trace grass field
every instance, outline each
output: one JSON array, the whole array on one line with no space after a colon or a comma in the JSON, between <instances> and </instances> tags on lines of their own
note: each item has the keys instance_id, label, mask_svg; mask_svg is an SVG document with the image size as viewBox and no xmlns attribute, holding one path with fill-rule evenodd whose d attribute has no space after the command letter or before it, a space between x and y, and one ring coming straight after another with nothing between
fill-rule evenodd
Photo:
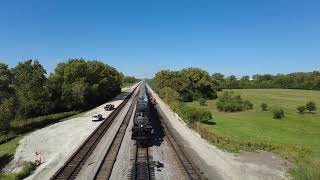
<instances>
[{"instance_id":1,"label":"grass field","mask_svg":"<svg viewBox=\"0 0 320 180\"><path fill-rule=\"evenodd\" d=\"M298 90L276 89L238 89L234 92L241 95L243 99L251 101L254 105L254 109L246 111L234 113L219 112L216 107L216 100L212 100L208 101L206 106L200 106L204 108L208 109L213 113L215 125L209 123L204 126L208 131L220 137L227 137L228 139L235 140L241 144L249 142L253 142L257 144L272 144L275 148L269 148L273 151L294 162L295 166L292 170L292 176L296 179L320 179L320 175L319 171L320 165L320 110L313 113L305 113L303 114L297 113L296 107L304 104L309 101L313 101L320 107L320 91ZM274 120L271 111L275 107L282 107L285 111L285 118L281 120ZM262 102L267 103L270 110L265 112L261 111L260 105ZM193 102L188 105L200 107L198 102ZM228 149L233 149L228 146L219 146ZM242 149L241 146L237 146L238 149Z\"/></svg>"}]
</instances>

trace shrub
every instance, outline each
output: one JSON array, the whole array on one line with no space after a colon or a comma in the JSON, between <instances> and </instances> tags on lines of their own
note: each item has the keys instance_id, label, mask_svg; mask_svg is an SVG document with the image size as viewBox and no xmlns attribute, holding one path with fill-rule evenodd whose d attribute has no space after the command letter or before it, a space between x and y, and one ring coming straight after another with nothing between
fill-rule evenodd
<instances>
[{"instance_id":1,"label":"shrub","mask_svg":"<svg viewBox=\"0 0 320 180\"><path fill-rule=\"evenodd\" d=\"M299 113L304 113L306 109L306 106L299 106L298 105L297 110Z\"/></svg>"},{"instance_id":2,"label":"shrub","mask_svg":"<svg viewBox=\"0 0 320 180\"><path fill-rule=\"evenodd\" d=\"M273 112L273 118L276 119L281 119L285 117L284 112L282 109L274 109Z\"/></svg>"},{"instance_id":3,"label":"shrub","mask_svg":"<svg viewBox=\"0 0 320 180\"><path fill-rule=\"evenodd\" d=\"M306 106L306 111L307 109L310 113L311 112L316 110L316 104L313 102L311 101L307 103Z\"/></svg>"},{"instance_id":4,"label":"shrub","mask_svg":"<svg viewBox=\"0 0 320 180\"><path fill-rule=\"evenodd\" d=\"M235 112L244 110L251 109L253 108L253 104L249 101L243 101L240 95L236 95L233 91L224 91L219 98L217 104L216 104L219 111L231 112Z\"/></svg>"},{"instance_id":5,"label":"shrub","mask_svg":"<svg viewBox=\"0 0 320 180\"><path fill-rule=\"evenodd\" d=\"M199 98L198 100L200 105L203 106L207 105L206 104L206 100L203 98Z\"/></svg>"},{"instance_id":6,"label":"shrub","mask_svg":"<svg viewBox=\"0 0 320 180\"><path fill-rule=\"evenodd\" d=\"M199 122L203 122L212 119L212 115L210 111L200 108L191 107L183 103L175 102L172 106L174 111L184 120L190 123Z\"/></svg>"},{"instance_id":7,"label":"shrub","mask_svg":"<svg viewBox=\"0 0 320 180\"><path fill-rule=\"evenodd\" d=\"M242 104L244 103L239 95L235 95L233 91L224 91L221 95L218 100L217 105L218 110L227 112L231 112L242 111L243 109Z\"/></svg>"},{"instance_id":8,"label":"shrub","mask_svg":"<svg viewBox=\"0 0 320 180\"><path fill-rule=\"evenodd\" d=\"M261 103L260 108L261 106L262 111L268 111L268 105L265 103Z\"/></svg>"},{"instance_id":9,"label":"shrub","mask_svg":"<svg viewBox=\"0 0 320 180\"><path fill-rule=\"evenodd\" d=\"M171 102L176 101L180 99L180 96L178 92L177 92L173 89L169 87L165 87L161 89L160 88L159 94L162 99L164 99L164 101L170 104Z\"/></svg>"},{"instance_id":10,"label":"shrub","mask_svg":"<svg viewBox=\"0 0 320 180\"><path fill-rule=\"evenodd\" d=\"M246 99L243 103L244 109L249 110L249 109L253 109L253 105L254 107L253 103L247 100Z\"/></svg>"}]
</instances>

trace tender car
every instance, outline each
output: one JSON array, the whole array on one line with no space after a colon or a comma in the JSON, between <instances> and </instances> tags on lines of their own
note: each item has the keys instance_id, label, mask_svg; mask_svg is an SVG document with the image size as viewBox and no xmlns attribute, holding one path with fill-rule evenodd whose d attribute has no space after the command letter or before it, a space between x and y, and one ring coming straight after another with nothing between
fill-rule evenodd
<instances>
[{"instance_id":1,"label":"tender car","mask_svg":"<svg viewBox=\"0 0 320 180\"><path fill-rule=\"evenodd\" d=\"M96 121L102 121L104 119L101 114L97 114L97 115L92 116L92 120L93 122Z\"/></svg>"},{"instance_id":2,"label":"tender car","mask_svg":"<svg viewBox=\"0 0 320 180\"><path fill-rule=\"evenodd\" d=\"M114 105L112 104L105 104L107 105L103 108L107 111L111 111L114 110Z\"/></svg>"}]
</instances>

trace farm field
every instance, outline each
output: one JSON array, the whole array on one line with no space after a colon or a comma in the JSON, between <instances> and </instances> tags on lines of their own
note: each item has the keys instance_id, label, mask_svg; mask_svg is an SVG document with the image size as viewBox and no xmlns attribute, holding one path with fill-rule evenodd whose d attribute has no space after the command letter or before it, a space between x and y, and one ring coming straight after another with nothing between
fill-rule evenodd
<instances>
[{"instance_id":1,"label":"farm field","mask_svg":"<svg viewBox=\"0 0 320 180\"><path fill-rule=\"evenodd\" d=\"M297 112L296 107L304 104L309 101L314 101L319 109L320 105L320 91L283 89L234 89L235 94L240 94L243 99L251 101L254 105L254 109L246 111L234 113L219 112L216 107L216 100L211 100L207 101L207 105L201 107L210 110L213 114L215 125L208 123L204 125L207 130L220 137L226 137L239 142L249 142L280 145L271 150L288 159L296 165L291 172L292 176L296 179L319 179L320 175L316 167L320 167L320 111L318 110L314 113L307 113L301 114ZM274 120L271 110L275 107L281 107L285 112L285 118L281 120ZM262 111L259 105L263 102L269 105L269 111ZM200 107L199 102L195 101L187 105ZM233 150L242 148L229 148L232 144L226 149ZM309 151L302 151L298 148ZM219 146L223 148L224 146Z\"/></svg>"}]
</instances>

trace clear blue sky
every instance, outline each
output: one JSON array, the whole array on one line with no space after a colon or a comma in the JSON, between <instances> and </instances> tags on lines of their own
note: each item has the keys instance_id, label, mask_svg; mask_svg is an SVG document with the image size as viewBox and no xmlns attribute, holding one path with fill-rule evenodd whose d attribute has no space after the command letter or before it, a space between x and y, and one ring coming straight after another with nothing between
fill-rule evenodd
<instances>
[{"instance_id":1,"label":"clear blue sky","mask_svg":"<svg viewBox=\"0 0 320 180\"><path fill-rule=\"evenodd\" d=\"M44 66L48 72L52 72L57 63L72 57L81 57L91 59L98 59L115 67L126 74L140 77L152 77L154 73L161 69L179 69L192 66L200 67L210 72L220 72L227 75L234 74L238 76L259 73L285 73L297 71L307 71L320 70L320 0L314 0L183 0L116 0L112 1L50 0L2 0L0 7L0 61L8 64L12 67L22 60L29 59L38 59Z\"/></svg>"}]
</instances>

